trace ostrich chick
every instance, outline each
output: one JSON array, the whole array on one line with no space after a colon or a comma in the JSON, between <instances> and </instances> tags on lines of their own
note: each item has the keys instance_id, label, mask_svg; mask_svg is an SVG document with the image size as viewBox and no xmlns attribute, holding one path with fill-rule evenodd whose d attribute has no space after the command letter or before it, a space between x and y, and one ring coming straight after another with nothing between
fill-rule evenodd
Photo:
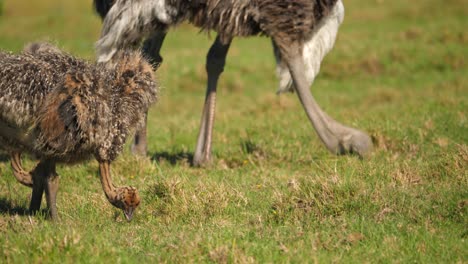
<instances>
[{"instance_id":1,"label":"ostrich chick","mask_svg":"<svg viewBox=\"0 0 468 264\"><path fill-rule=\"evenodd\" d=\"M99 163L100 180L107 199L112 205L123 210L127 220L131 220L134 211L141 201L135 187L115 187L112 182L110 172L110 164L121 152L126 139L135 127L141 126L146 112L152 103L156 101L158 91L151 67L138 51L120 51L112 64L105 65L89 63L62 52L58 48L46 43L35 43L28 46L22 54L16 55L10 53L0 52L0 126L0 145L11 154L11 162L14 174L19 182L33 188L30 206L31 213L39 210L44 191L52 219L57 219L56 196L58 188L58 176L55 170L56 163L75 163L94 156ZM21 166L21 152L26 152L41 160L33 171L27 173Z\"/></svg>"}]
</instances>

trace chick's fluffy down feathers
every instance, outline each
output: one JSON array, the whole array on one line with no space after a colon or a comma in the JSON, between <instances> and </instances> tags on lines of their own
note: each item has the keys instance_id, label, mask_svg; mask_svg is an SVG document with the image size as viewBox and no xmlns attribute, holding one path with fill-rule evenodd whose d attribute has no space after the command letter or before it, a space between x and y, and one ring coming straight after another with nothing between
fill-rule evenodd
<instances>
[{"instance_id":1,"label":"chick's fluffy down feathers","mask_svg":"<svg viewBox=\"0 0 468 264\"><path fill-rule=\"evenodd\" d=\"M0 133L0 142L6 149L31 153L41 158L51 158L65 162L74 162L95 155L98 160L114 160L121 151L128 135L143 122L145 114L152 103L156 101L158 92L151 67L138 51L122 51L117 53L111 66L92 64L76 58L47 43L36 43L27 46L22 54L0 53L0 61L2 65L0 69L0 122L17 131L21 137L6 137Z\"/></svg>"}]
</instances>

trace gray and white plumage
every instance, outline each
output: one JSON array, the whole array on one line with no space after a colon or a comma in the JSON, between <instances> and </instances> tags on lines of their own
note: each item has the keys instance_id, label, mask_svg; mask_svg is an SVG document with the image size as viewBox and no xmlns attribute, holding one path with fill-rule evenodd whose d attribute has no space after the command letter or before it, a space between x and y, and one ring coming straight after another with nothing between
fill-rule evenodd
<instances>
[{"instance_id":1,"label":"gray and white plumage","mask_svg":"<svg viewBox=\"0 0 468 264\"><path fill-rule=\"evenodd\" d=\"M218 32L223 43L235 37L243 37L261 34L271 36L277 36L289 42L295 41L304 42L309 40L316 25L331 12L337 0L304 0L288 1L266 0L137 0L99 0L94 2L101 15L105 17L100 39L97 44L98 61L108 61L118 49L139 43L142 39L155 30L164 30L171 26L177 25L184 21L188 21L200 28L207 31L212 30Z\"/></svg>"}]
</instances>

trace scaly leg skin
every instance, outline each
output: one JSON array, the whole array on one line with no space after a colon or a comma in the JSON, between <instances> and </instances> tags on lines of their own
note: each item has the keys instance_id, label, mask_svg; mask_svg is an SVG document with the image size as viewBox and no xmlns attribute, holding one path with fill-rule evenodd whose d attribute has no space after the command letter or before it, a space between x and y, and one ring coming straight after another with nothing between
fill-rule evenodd
<instances>
[{"instance_id":1,"label":"scaly leg skin","mask_svg":"<svg viewBox=\"0 0 468 264\"><path fill-rule=\"evenodd\" d=\"M217 83L220 76L224 69L226 58L230 46L231 40L227 44L223 44L218 36L212 45L207 56L206 68L208 76L208 81L204 107L203 109L199 133L194 156L193 164L196 166L205 166L209 164L211 160L212 133L213 129L215 112Z\"/></svg>"},{"instance_id":2,"label":"scaly leg skin","mask_svg":"<svg viewBox=\"0 0 468 264\"><path fill-rule=\"evenodd\" d=\"M145 56L149 61L152 65L153 69L155 70L159 67L163 60L162 56L160 54L160 50L163 44L166 34L165 32L161 31L157 31L149 38L145 42L143 46L143 52ZM147 156L147 113L145 113L145 117L144 124L141 129L136 132L133 144L132 143L131 149L132 153L139 156Z\"/></svg>"},{"instance_id":3,"label":"scaly leg skin","mask_svg":"<svg viewBox=\"0 0 468 264\"><path fill-rule=\"evenodd\" d=\"M372 149L372 142L370 137L365 133L361 131L341 124L330 117L322 110L313 97L309 89L305 74L303 61L301 57L302 47L297 44L292 45L279 45L286 48L281 49L293 79L298 96L309 119L313 125L317 133L322 141L331 152L337 154L342 154L355 153L362 157L366 156Z\"/></svg>"},{"instance_id":4,"label":"scaly leg skin","mask_svg":"<svg viewBox=\"0 0 468 264\"><path fill-rule=\"evenodd\" d=\"M12 152L11 155L11 166L13 170L13 173L18 182L28 187L33 187L33 181L31 173L24 170L22 166L21 159L21 153L19 152Z\"/></svg>"}]
</instances>

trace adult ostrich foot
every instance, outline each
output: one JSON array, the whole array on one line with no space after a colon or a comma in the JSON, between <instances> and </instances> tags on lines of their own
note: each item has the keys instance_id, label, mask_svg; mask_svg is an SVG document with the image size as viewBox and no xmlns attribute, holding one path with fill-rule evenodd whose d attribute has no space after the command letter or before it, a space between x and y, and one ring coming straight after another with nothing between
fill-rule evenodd
<instances>
[{"instance_id":1,"label":"adult ostrich foot","mask_svg":"<svg viewBox=\"0 0 468 264\"><path fill-rule=\"evenodd\" d=\"M198 156L194 156L193 161L193 165L196 167L203 168L207 168L211 166L212 165L212 161L210 153L204 153Z\"/></svg>"},{"instance_id":2,"label":"adult ostrich foot","mask_svg":"<svg viewBox=\"0 0 468 264\"><path fill-rule=\"evenodd\" d=\"M327 148L333 153L338 155L355 154L362 158L366 157L373 149L373 144L370 136L366 133L357 129L344 126L335 130L335 136L338 143L337 145L327 145ZM333 122L338 123L334 120L330 121L330 125ZM341 126L343 125L337 123Z\"/></svg>"}]
</instances>

